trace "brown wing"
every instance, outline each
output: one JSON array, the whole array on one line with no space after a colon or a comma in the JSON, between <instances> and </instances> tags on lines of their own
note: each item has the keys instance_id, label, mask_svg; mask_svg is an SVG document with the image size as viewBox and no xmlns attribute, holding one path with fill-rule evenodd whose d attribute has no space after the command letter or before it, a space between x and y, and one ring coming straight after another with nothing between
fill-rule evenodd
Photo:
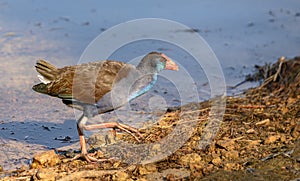
<instances>
[{"instance_id":1,"label":"brown wing","mask_svg":"<svg viewBox=\"0 0 300 181\"><path fill-rule=\"evenodd\" d=\"M112 89L112 85L117 75L119 70L126 64L122 62L114 61L110 61L106 60L108 61L94 62L73 66L69 66L62 68L58 69L54 79L47 85L47 94L58 97L63 98L71 98L81 102L93 104L97 102L104 95Z\"/></svg>"}]
</instances>

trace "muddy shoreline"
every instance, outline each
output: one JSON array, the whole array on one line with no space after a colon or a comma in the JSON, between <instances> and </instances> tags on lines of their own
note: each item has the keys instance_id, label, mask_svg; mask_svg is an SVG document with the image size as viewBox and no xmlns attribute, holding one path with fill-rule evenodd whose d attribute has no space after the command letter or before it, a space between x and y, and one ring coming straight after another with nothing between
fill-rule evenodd
<instances>
[{"instance_id":1,"label":"muddy shoreline","mask_svg":"<svg viewBox=\"0 0 300 181\"><path fill-rule=\"evenodd\" d=\"M18 170L1 172L6 175L3 180L43 180L47 179L54 180L76 180L80 179L89 180L195 180L291 180L300 178L300 114L300 86L300 58L296 57L290 60L281 58L275 64L258 67L257 73L253 75L264 81L259 87L247 90L244 94L233 97L226 97L226 109L221 127L212 143L204 149L198 149L198 144L206 124L205 120L208 116L211 104L211 100L170 110L154 125L141 129L144 138L142 142L148 144L159 141L171 133L176 125L185 125L196 120L196 125L192 130L183 126L181 131L190 131L192 135L178 150L162 160L153 163L143 164L132 164L124 163L122 159L93 164L80 160L70 161L69 157L77 153L66 152L58 154L52 151L43 152L33 157L33 163L30 167L25 166ZM125 134L119 133L110 144L98 142L99 146L95 146L100 139L94 139L93 146L99 158L108 158L116 154L124 159L136 156L122 152L122 144L126 142L137 144L133 138ZM191 111L198 111L196 116L187 121L182 119L180 115ZM160 151L165 148L149 148L150 151Z\"/></svg>"}]
</instances>

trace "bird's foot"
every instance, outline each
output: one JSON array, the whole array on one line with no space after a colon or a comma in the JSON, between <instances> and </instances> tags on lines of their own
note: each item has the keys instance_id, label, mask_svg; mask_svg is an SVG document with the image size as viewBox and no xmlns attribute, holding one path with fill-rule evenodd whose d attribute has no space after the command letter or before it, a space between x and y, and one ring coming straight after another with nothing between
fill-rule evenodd
<instances>
[{"instance_id":1,"label":"bird's foot","mask_svg":"<svg viewBox=\"0 0 300 181\"><path fill-rule=\"evenodd\" d=\"M96 162L100 162L109 161L115 160L117 159L113 157L111 158L104 158L100 159L95 157L97 155L97 151L93 153L82 153L77 155L70 160L75 160L80 159L80 158L85 160L90 163Z\"/></svg>"},{"instance_id":2,"label":"bird's foot","mask_svg":"<svg viewBox=\"0 0 300 181\"><path fill-rule=\"evenodd\" d=\"M143 136L139 131L139 130L133 127L120 123L116 123L115 129L116 128L117 128L123 131L124 131L132 136L139 142L141 142L140 139L144 137Z\"/></svg>"}]
</instances>

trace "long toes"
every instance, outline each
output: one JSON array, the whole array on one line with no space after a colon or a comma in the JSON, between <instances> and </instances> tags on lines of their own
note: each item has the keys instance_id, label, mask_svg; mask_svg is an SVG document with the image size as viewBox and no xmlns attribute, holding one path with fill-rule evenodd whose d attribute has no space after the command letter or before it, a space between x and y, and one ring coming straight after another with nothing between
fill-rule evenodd
<instances>
[{"instance_id":1,"label":"long toes","mask_svg":"<svg viewBox=\"0 0 300 181\"><path fill-rule=\"evenodd\" d=\"M93 157L95 154L96 153L88 154L80 153L82 154L79 154L72 158L71 161L79 159L83 159L87 161L88 162L97 162L97 159Z\"/></svg>"},{"instance_id":2,"label":"long toes","mask_svg":"<svg viewBox=\"0 0 300 181\"><path fill-rule=\"evenodd\" d=\"M120 129L126 132L132 136L137 140L135 141L142 142L139 140L143 138L143 137L141 133L137 130L132 131L132 130L124 128Z\"/></svg>"},{"instance_id":3,"label":"long toes","mask_svg":"<svg viewBox=\"0 0 300 181\"><path fill-rule=\"evenodd\" d=\"M133 134L135 133L130 133L135 139L137 141L140 143L141 142L139 138L135 135Z\"/></svg>"},{"instance_id":4,"label":"long toes","mask_svg":"<svg viewBox=\"0 0 300 181\"><path fill-rule=\"evenodd\" d=\"M99 162L110 161L118 159L114 157L108 158L103 158L101 159L93 157L98 154L97 153L97 152L94 153L82 154L76 157L79 158L80 158L80 157L84 159L88 162L91 163L95 162ZM74 156L73 160L75 158Z\"/></svg>"},{"instance_id":5,"label":"long toes","mask_svg":"<svg viewBox=\"0 0 300 181\"><path fill-rule=\"evenodd\" d=\"M84 155L83 156L87 162L98 162L98 159L93 157L94 156L91 156L88 154Z\"/></svg>"},{"instance_id":6,"label":"long toes","mask_svg":"<svg viewBox=\"0 0 300 181\"><path fill-rule=\"evenodd\" d=\"M139 142L141 142L140 138L141 139L143 139L143 135L137 130L136 132L131 132L130 134Z\"/></svg>"},{"instance_id":7,"label":"long toes","mask_svg":"<svg viewBox=\"0 0 300 181\"><path fill-rule=\"evenodd\" d=\"M86 160L90 160L87 162L99 162L110 161L118 159L114 157L109 158L105 158L99 159L94 157L89 154L88 154L84 156Z\"/></svg>"},{"instance_id":8,"label":"long toes","mask_svg":"<svg viewBox=\"0 0 300 181\"><path fill-rule=\"evenodd\" d=\"M79 154L74 157L70 159L72 161L78 159L82 157L82 154Z\"/></svg>"},{"instance_id":9,"label":"long toes","mask_svg":"<svg viewBox=\"0 0 300 181\"><path fill-rule=\"evenodd\" d=\"M140 138L143 138L143 136L139 131L139 130L133 127L123 124L118 123L120 124L117 125L117 129L118 128L121 130L126 132L131 135L139 142L140 142Z\"/></svg>"}]
</instances>

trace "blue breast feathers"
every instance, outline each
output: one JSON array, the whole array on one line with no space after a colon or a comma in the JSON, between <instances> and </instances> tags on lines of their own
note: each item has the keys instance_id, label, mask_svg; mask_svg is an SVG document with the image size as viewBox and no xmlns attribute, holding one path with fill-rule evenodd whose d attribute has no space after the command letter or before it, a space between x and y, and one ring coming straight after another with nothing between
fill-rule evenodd
<instances>
[{"instance_id":1,"label":"blue breast feathers","mask_svg":"<svg viewBox=\"0 0 300 181\"><path fill-rule=\"evenodd\" d=\"M157 81L157 73L156 73L154 74L153 74L151 82L147 83L145 86L138 90L133 92L130 96L129 95L128 101L132 101L131 100L136 98L147 92L154 86Z\"/></svg>"}]
</instances>

